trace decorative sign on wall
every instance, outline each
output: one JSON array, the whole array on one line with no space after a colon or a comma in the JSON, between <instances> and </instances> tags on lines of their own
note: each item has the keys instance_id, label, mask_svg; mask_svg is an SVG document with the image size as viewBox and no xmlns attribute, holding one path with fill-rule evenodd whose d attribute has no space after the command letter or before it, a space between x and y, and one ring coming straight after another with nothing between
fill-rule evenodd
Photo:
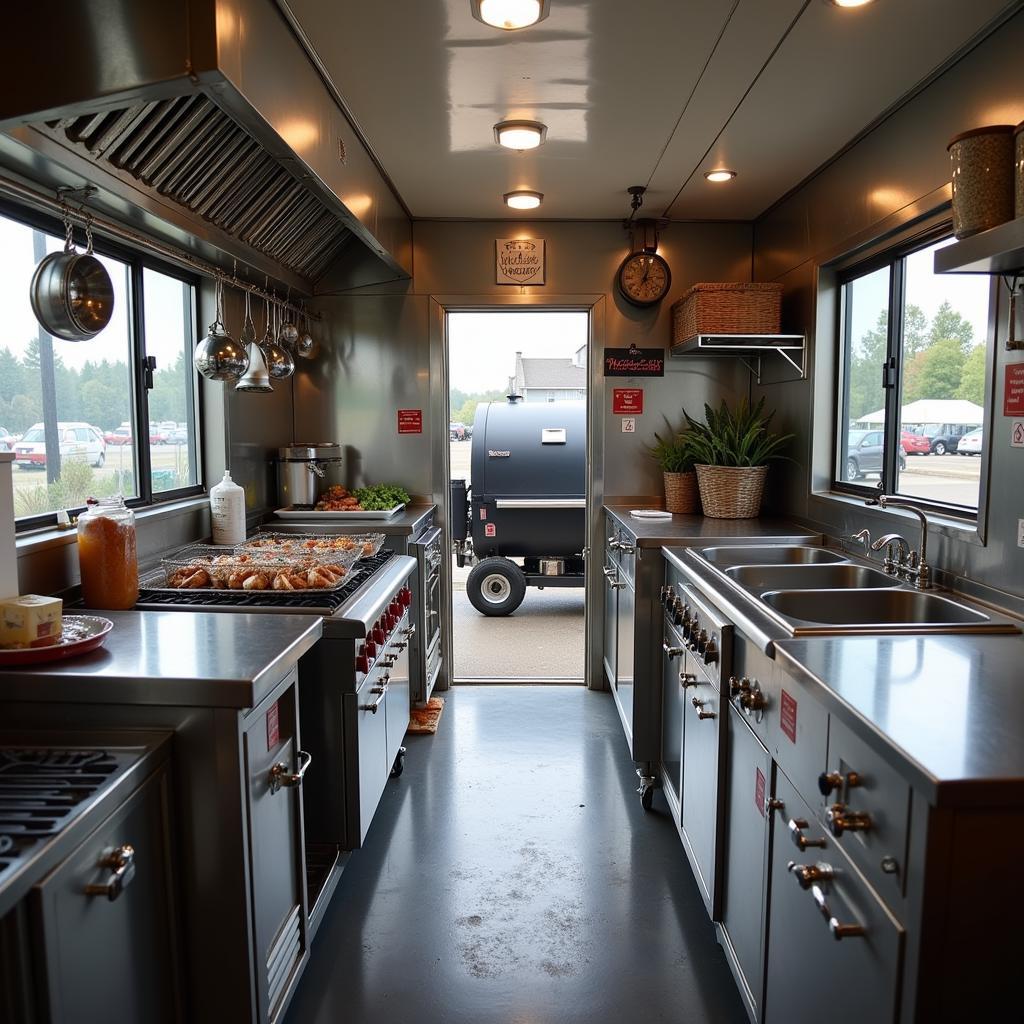
<instances>
[{"instance_id":1,"label":"decorative sign on wall","mask_svg":"<svg viewBox=\"0 0 1024 1024\"><path fill-rule=\"evenodd\" d=\"M495 263L496 283L500 285L545 285L545 241L541 239L495 239Z\"/></svg>"},{"instance_id":2,"label":"decorative sign on wall","mask_svg":"<svg viewBox=\"0 0 1024 1024\"><path fill-rule=\"evenodd\" d=\"M1024 416L1024 363L1014 363L1005 367L1004 405L1003 416Z\"/></svg>"},{"instance_id":3,"label":"decorative sign on wall","mask_svg":"<svg viewBox=\"0 0 1024 1024\"><path fill-rule=\"evenodd\" d=\"M604 353L604 373L606 377L664 377L664 350L659 348L641 349L634 344L627 348L605 348Z\"/></svg>"},{"instance_id":4,"label":"decorative sign on wall","mask_svg":"<svg viewBox=\"0 0 1024 1024\"><path fill-rule=\"evenodd\" d=\"M613 388L613 415L640 416L643 412L643 405L644 393L642 388Z\"/></svg>"},{"instance_id":5,"label":"decorative sign on wall","mask_svg":"<svg viewBox=\"0 0 1024 1024\"><path fill-rule=\"evenodd\" d=\"M421 434L423 429L422 409L400 409L397 413L397 428L399 434Z\"/></svg>"}]
</instances>

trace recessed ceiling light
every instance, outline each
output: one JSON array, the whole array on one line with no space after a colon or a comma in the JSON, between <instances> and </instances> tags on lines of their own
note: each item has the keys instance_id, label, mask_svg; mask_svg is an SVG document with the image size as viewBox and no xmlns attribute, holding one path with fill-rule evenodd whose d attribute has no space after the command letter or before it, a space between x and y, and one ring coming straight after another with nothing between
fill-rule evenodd
<instances>
[{"instance_id":1,"label":"recessed ceiling light","mask_svg":"<svg viewBox=\"0 0 1024 1024\"><path fill-rule=\"evenodd\" d=\"M875 0L825 0L825 2L832 6L845 9L856 8L866 6Z\"/></svg>"},{"instance_id":2,"label":"recessed ceiling light","mask_svg":"<svg viewBox=\"0 0 1024 1024\"><path fill-rule=\"evenodd\" d=\"M717 168L704 172L704 176L708 181L717 183L724 182L734 179L737 175L736 171L729 169L721 168Z\"/></svg>"},{"instance_id":3,"label":"recessed ceiling light","mask_svg":"<svg viewBox=\"0 0 1024 1024\"><path fill-rule=\"evenodd\" d=\"M539 192L530 190L516 190L503 195L505 204L513 209L522 210L536 209L540 206L543 199L543 194Z\"/></svg>"},{"instance_id":4,"label":"recessed ceiling light","mask_svg":"<svg viewBox=\"0 0 1024 1024\"><path fill-rule=\"evenodd\" d=\"M547 127L539 122L524 120L509 120L498 123L494 127L495 141L505 147L516 150L526 150L539 147L546 139Z\"/></svg>"},{"instance_id":5,"label":"recessed ceiling light","mask_svg":"<svg viewBox=\"0 0 1024 1024\"><path fill-rule=\"evenodd\" d=\"M471 0L471 8L474 18L493 27L510 31L524 28L535 24L548 16L549 0Z\"/></svg>"}]
</instances>

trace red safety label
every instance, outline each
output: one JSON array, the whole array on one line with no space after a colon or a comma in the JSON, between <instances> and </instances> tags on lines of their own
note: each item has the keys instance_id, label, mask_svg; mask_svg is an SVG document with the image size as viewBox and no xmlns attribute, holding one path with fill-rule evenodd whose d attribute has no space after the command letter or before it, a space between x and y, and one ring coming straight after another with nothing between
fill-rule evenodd
<instances>
[{"instance_id":1,"label":"red safety label","mask_svg":"<svg viewBox=\"0 0 1024 1024\"><path fill-rule=\"evenodd\" d=\"M275 702L267 712L266 719L267 748L268 752L277 748L280 743L280 720L279 703Z\"/></svg>"},{"instance_id":2,"label":"red safety label","mask_svg":"<svg viewBox=\"0 0 1024 1024\"><path fill-rule=\"evenodd\" d=\"M1024 416L1024 363L1014 363L1006 366L1005 371L1004 403L1003 416Z\"/></svg>"},{"instance_id":3,"label":"red safety label","mask_svg":"<svg viewBox=\"0 0 1024 1024\"><path fill-rule=\"evenodd\" d=\"M483 521L487 520L487 507L481 507L479 511L480 511L480 520Z\"/></svg>"},{"instance_id":4,"label":"red safety label","mask_svg":"<svg viewBox=\"0 0 1024 1024\"><path fill-rule=\"evenodd\" d=\"M492 538L496 536L496 528L494 523L488 523L485 527L485 537Z\"/></svg>"},{"instance_id":5,"label":"red safety label","mask_svg":"<svg viewBox=\"0 0 1024 1024\"><path fill-rule=\"evenodd\" d=\"M399 434L421 434L423 430L423 425L422 410L418 409L401 409L397 411L397 425Z\"/></svg>"},{"instance_id":6,"label":"red safety label","mask_svg":"<svg viewBox=\"0 0 1024 1024\"><path fill-rule=\"evenodd\" d=\"M639 415L643 413L644 393L643 388L614 388L613 393L613 415Z\"/></svg>"},{"instance_id":7,"label":"red safety label","mask_svg":"<svg viewBox=\"0 0 1024 1024\"><path fill-rule=\"evenodd\" d=\"M781 693L780 712L780 724L783 732L795 745L797 726L797 701L783 689Z\"/></svg>"}]
</instances>

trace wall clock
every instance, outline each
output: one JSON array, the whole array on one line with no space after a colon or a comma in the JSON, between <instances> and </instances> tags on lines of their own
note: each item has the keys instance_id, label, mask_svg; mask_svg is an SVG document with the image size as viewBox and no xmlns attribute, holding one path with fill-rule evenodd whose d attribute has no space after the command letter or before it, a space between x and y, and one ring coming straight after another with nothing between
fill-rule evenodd
<instances>
[{"instance_id":1,"label":"wall clock","mask_svg":"<svg viewBox=\"0 0 1024 1024\"><path fill-rule=\"evenodd\" d=\"M627 301L639 307L647 307L655 304L662 300L668 292L671 284L671 271L666 261L655 252L641 251L629 254L619 267L616 280L620 292Z\"/></svg>"}]
</instances>

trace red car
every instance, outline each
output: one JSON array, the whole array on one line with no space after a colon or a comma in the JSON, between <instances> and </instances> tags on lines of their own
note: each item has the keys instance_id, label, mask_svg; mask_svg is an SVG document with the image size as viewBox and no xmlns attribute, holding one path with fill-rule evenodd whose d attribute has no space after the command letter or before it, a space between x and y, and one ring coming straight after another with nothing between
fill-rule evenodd
<instances>
[{"instance_id":1,"label":"red car","mask_svg":"<svg viewBox=\"0 0 1024 1024\"><path fill-rule=\"evenodd\" d=\"M906 455L917 454L925 455L930 453L931 449L931 444L930 440L927 436L913 433L905 430L901 432L901 445L903 450Z\"/></svg>"}]
</instances>

